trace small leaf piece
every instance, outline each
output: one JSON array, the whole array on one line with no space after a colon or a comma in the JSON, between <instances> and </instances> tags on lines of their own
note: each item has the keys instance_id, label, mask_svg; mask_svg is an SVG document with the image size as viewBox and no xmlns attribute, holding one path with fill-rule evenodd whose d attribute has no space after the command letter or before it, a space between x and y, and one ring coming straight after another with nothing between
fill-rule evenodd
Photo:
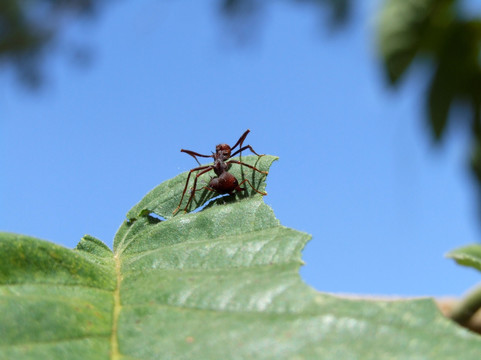
<instances>
[{"instance_id":1,"label":"small leaf piece","mask_svg":"<svg viewBox=\"0 0 481 360\"><path fill-rule=\"evenodd\" d=\"M458 264L465 266L474 268L481 271L481 244L470 244L472 245L465 246L454 250L445 255L446 257L454 259Z\"/></svg>"}]
</instances>

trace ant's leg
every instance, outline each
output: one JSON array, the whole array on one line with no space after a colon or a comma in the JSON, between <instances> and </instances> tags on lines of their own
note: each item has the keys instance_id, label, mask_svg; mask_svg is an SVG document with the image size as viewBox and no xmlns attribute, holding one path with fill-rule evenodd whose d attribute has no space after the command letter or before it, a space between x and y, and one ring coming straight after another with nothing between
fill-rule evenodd
<instances>
[{"instance_id":1,"label":"ant's leg","mask_svg":"<svg viewBox=\"0 0 481 360\"><path fill-rule=\"evenodd\" d=\"M173 215L178 211L182 203L185 193L187 189L190 177L192 173L192 172L200 170L208 169L211 170L212 168L212 166L208 165L207 166L203 166L192 169L189 172L185 185L182 195L181 199L177 208L173 211Z\"/></svg>"},{"instance_id":2,"label":"ant's leg","mask_svg":"<svg viewBox=\"0 0 481 360\"><path fill-rule=\"evenodd\" d=\"M196 160L199 165L201 165L198 159L197 160L197 156L201 157L210 158L208 157L213 157L213 155L205 155L197 153L193 151L181 149L181 152L184 152L192 156Z\"/></svg>"},{"instance_id":3,"label":"ant's leg","mask_svg":"<svg viewBox=\"0 0 481 360\"><path fill-rule=\"evenodd\" d=\"M267 195L267 192L262 192L258 190L252 185L248 179L245 179L239 183L238 187L240 188L240 186L246 182L250 185L253 190L260 194L264 196ZM246 188L242 189L240 190L246 190L244 189Z\"/></svg>"},{"instance_id":4,"label":"ant's leg","mask_svg":"<svg viewBox=\"0 0 481 360\"><path fill-rule=\"evenodd\" d=\"M241 152L247 149L250 149L251 151L251 152L260 157L265 155L263 154L257 154L254 150L250 145L245 145L247 146L242 147L238 150L234 152L231 156L232 157Z\"/></svg>"},{"instance_id":5,"label":"ant's leg","mask_svg":"<svg viewBox=\"0 0 481 360\"><path fill-rule=\"evenodd\" d=\"M193 186L190 197L187 203L185 209L184 207L184 212L187 212L187 209L191 202L195 194L197 182L198 178L203 174L208 172L214 169L210 164L208 167L196 174Z\"/></svg>"},{"instance_id":6,"label":"ant's leg","mask_svg":"<svg viewBox=\"0 0 481 360\"><path fill-rule=\"evenodd\" d=\"M244 166L246 166L260 173L267 175L269 173L266 171L262 171L256 168L255 167L245 163L235 160L230 160L226 162L227 164L234 163Z\"/></svg>"},{"instance_id":7,"label":"ant's leg","mask_svg":"<svg viewBox=\"0 0 481 360\"><path fill-rule=\"evenodd\" d=\"M194 190L196 191L207 190L212 192L216 192L217 191L207 186L205 186L199 189Z\"/></svg>"},{"instance_id":8,"label":"ant's leg","mask_svg":"<svg viewBox=\"0 0 481 360\"><path fill-rule=\"evenodd\" d=\"M239 144L241 148L242 146L242 145L246 137L250 131L249 129L244 132L244 133L239 139L234 146L231 147L231 151L232 150L238 146Z\"/></svg>"},{"instance_id":9,"label":"ant's leg","mask_svg":"<svg viewBox=\"0 0 481 360\"><path fill-rule=\"evenodd\" d=\"M184 152L192 156L207 157L205 158L209 157L212 157L212 155L205 155L197 153L193 151L182 149L181 148L181 152Z\"/></svg>"}]
</instances>

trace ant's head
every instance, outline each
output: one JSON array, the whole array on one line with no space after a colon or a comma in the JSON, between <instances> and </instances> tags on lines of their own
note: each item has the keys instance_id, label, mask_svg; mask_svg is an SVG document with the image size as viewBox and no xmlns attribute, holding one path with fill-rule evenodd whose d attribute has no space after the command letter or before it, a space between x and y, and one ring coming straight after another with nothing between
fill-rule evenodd
<instances>
[{"instance_id":1,"label":"ant's head","mask_svg":"<svg viewBox=\"0 0 481 360\"><path fill-rule=\"evenodd\" d=\"M216 146L216 154L222 154L225 160L229 158L231 154L231 147L227 144L220 144Z\"/></svg>"}]
</instances>

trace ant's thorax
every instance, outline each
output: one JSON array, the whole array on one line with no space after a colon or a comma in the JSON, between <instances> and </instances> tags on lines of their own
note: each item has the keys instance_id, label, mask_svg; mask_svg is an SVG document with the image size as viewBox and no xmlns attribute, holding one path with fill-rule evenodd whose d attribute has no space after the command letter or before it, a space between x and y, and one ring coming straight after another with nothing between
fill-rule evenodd
<instances>
[{"instance_id":1,"label":"ant's thorax","mask_svg":"<svg viewBox=\"0 0 481 360\"><path fill-rule=\"evenodd\" d=\"M215 159L213 167L214 167L214 171L217 176L219 176L225 172L228 171L229 167L230 164L226 164L222 158L218 158L216 159Z\"/></svg>"}]
</instances>

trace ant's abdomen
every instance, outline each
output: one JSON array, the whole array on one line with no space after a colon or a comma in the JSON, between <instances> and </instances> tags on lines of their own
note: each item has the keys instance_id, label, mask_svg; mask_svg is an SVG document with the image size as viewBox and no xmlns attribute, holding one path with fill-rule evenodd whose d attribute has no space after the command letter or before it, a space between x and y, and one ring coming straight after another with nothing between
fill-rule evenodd
<instances>
[{"instance_id":1,"label":"ant's abdomen","mask_svg":"<svg viewBox=\"0 0 481 360\"><path fill-rule=\"evenodd\" d=\"M221 194L224 194L231 193L238 188L238 182L234 175L230 173L226 172L225 172L218 177L214 178L213 177L209 183L209 187Z\"/></svg>"}]
</instances>

